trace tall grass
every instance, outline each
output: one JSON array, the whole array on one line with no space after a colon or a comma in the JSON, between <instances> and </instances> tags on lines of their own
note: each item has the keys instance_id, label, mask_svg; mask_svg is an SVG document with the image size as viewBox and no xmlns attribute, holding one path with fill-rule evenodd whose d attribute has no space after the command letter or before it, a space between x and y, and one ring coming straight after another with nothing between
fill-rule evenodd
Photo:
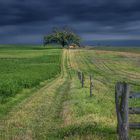
<instances>
[{"instance_id":1,"label":"tall grass","mask_svg":"<svg viewBox=\"0 0 140 140\"><path fill-rule=\"evenodd\" d=\"M41 81L47 80L54 77L61 72L61 50L59 49L46 49L42 50L42 48L36 47L32 47L30 48L29 46L24 48L25 47L17 47L16 45L16 49L13 47L6 46L4 49L4 47L0 47L1 50L0 55L0 102L3 103L7 101L8 97L15 96L18 92L24 88L31 88L40 84ZM37 50L33 49L36 48Z\"/></svg>"}]
</instances>

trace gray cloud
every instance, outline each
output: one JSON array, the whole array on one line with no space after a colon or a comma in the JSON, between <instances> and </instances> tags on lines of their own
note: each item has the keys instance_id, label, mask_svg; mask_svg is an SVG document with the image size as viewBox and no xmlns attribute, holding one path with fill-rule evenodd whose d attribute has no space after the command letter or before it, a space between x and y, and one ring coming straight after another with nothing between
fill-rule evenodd
<instances>
[{"instance_id":1,"label":"gray cloud","mask_svg":"<svg viewBox=\"0 0 140 140\"><path fill-rule=\"evenodd\" d=\"M0 12L0 43L26 43L35 42L33 43L41 42L40 36L41 37L49 32L53 26L59 26L68 25L74 28L80 35L84 37L85 40L104 39L140 39L140 0L120 0L116 1L108 0L78 0L74 1L58 0L60 1L52 0L38 0L40 1L34 0L5 0L0 2L1 7Z\"/></svg>"}]
</instances>

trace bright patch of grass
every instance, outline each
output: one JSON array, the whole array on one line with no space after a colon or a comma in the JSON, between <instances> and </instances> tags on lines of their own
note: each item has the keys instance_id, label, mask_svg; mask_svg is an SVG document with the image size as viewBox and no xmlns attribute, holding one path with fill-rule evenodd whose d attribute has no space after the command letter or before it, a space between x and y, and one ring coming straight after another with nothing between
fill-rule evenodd
<instances>
[{"instance_id":1,"label":"bright patch of grass","mask_svg":"<svg viewBox=\"0 0 140 140\"><path fill-rule=\"evenodd\" d=\"M60 74L61 68L61 53L62 53L61 49L49 49L47 48L45 49L40 46L15 46L3 45L5 46L0 46L0 103L1 105L0 110L0 114L4 114L2 112L9 102L15 101L18 98L17 94L25 94L22 96L27 96L28 93L22 92L23 89L30 89L34 87L39 86L42 81L45 81L49 79L54 78L59 74Z\"/></svg>"}]
</instances>

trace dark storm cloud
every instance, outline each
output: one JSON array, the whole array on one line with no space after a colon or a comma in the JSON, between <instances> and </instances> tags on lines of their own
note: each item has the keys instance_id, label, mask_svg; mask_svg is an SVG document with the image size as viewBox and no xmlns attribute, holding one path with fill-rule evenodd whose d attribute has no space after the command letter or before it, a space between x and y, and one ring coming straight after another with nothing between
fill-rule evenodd
<instances>
[{"instance_id":1,"label":"dark storm cloud","mask_svg":"<svg viewBox=\"0 0 140 140\"><path fill-rule=\"evenodd\" d=\"M49 31L54 26L70 25L80 34L85 38L91 39L102 38L100 39L107 38L116 38L116 39L121 37L125 39L128 38L135 38L139 39L140 35L140 0L115 0L117 1L109 0L67 0L12 0L5 0L0 2L0 37L0 42L8 40L10 43L10 39L16 43L16 39L21 40L18 42L29 42L28 36L31 40L36 40L33 42L39 42L41 37Z\"/></svg>"},{"instance_id":2,"label":"dark storm cloud","mask_svg":"<svg viewBox=\"0 0 140 140\"><path fill-rule=\"evenodd\" d=\"M140 9L140 1L138 0L122 0L114 2L115 1L109 0L79 0L74 1L76 2L71 1L61 0L62 1L50 0L41 0L37 1L33 0L21 0L23 1L15 0L5 0L4 2L0 2L1 7L0 12L0 16L2 17L0 21L0 24L3 25L15 24L26 23L36 21L36 22L41 21L48 21L54 18L66 16L76 21L88 21L93 22L91 21L100 22L106 22L111 24L115 24L119 22L126 22L132 20L137 20L139 19Z\"/></svg>"}]
</instances>

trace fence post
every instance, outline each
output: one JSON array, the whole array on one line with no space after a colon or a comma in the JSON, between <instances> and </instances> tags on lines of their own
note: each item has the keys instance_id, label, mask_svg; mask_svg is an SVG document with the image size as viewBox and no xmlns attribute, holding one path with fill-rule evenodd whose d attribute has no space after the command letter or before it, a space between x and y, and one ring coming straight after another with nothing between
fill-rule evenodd
<instances>
[{"instance_id":1,"label":"fence post","mask_svg":"<svg viewBox=\"0 0 140 140\"><path fill-rule=\"evenodd\" d=\"M117 82L115 88L115 100L116 106L117 120L118 124L117 125L117 131L119 134L119 136L120 140L128 140L128 105L129 91L129 87L127 83L123 83Z\"/></svg>"},{"instance_id":2,"label":"fence post","mask_svg":"<svg viewBox=\"0 0 140 140\"><path fill-rule=\"evenodd\" d=\"M80 72L80 81L82 84L82 72Z\"/></svg>"},{"instance_id":3,"label":"fence post","mask_svg":"<svg viewBox=\"0 0 140 140\"><path fill-rule=\"evenodd\" d=\"M80 71L77 72L78 76L79 81L81 77L80 75Z\"/></svg>"},{"instance_id":4,"label":"fence post","mask_svg":"<svg viewBox=\"0 0 140 140\"><path fill-rule=\"evenodd\" d=\"M82 87L84 87L84 73L82 71L81 75L82 79L81 80Z\"/></svg>"},{"instance_id":5,"label":"fence post","mask_svg":"<svg viewBox=\"0 0 140 140\"><path fill-rule=\"evenodd\" d=\"M84 73L79 71L77 72L78 76L78 77L80 81L82 87L84 87Z\"/></svg>"},{"instance_id":6,"label":"fence post","mask_svg":"<svg viewBox=\"0 0 140 140\"><path fill-rule=\"evenodd\" d=\"M120 97L122 93L122 84L119 82L117 82L115 86L115 101L116 107L117 121L117 133L120 134L121 133L120 130L121 132L121 127L122 121L120 111Z\"/></svg>"},{"instance_id":7,"label":"fence post","mask_svg":"<svg viewBox=\"0 0 140 140\"><path fill-rule=\"evenodd\" d=\"M129 88L128 84L124 82L123 85L123 92L122 96L121 109L121 115L123 119L122 126L122 131L121 129L122 133L122 140L128 140L128 124L129 126L128 119L128 111L129 113L128 104L129 92Z\"/></svg>"},{"instance_id":8,"label":"fence post","mask_svg":"<svg viewBox=\"0 0 140 140\"><path fill-rule=\"evenodd\" d=\"M90 97L92 97L92 92L93 82L92 84L93 80L92 82L92 76L90 74Z\"/></svg>"}]
</instances>

